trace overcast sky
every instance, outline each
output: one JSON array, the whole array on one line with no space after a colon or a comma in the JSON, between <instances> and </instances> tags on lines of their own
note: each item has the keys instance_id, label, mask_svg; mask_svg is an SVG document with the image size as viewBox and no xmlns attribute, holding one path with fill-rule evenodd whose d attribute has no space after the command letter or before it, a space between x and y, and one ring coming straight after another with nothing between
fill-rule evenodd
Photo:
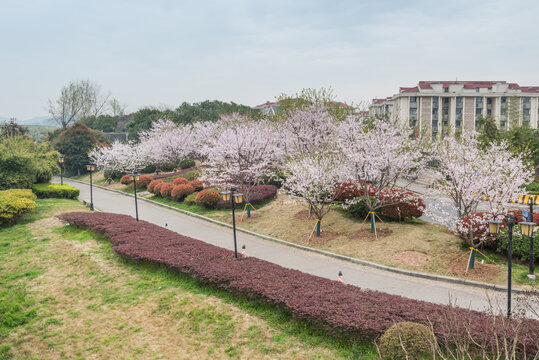
<instances>
[{"instance_id":1,"label":"overcast sky","mask_svg":"<svg viewBox=\"0 0 539 360\"><path fill-rule=\"evenodd\" d=\"M275 98L282 93L293 94L304 88L332 87L340 100L350 103L395 94L400 86L414 86L420 80L504 80L525 85L539 85L539 1L431 1L315 1L203 1L114 1L0 0L0 116L25 119L46 114L46 100L58 97L61 87L72 80L89 79L109 91L132 111L146 105L175 107L182 103L216 99L241 103L253 106Z\"/></svg>"}]
</instances>

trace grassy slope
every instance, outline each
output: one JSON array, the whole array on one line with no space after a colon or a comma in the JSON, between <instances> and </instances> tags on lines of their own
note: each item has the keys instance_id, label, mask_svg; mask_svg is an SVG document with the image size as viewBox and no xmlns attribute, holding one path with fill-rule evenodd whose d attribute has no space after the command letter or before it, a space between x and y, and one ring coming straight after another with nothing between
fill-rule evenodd
<instances>
[{"instance_id":1,"label":"grassy slope","mask_svg":"<svg viewBox=\"0 0 539 360\"><path fill-rule=\"evenodd\" d=\"M292 358L296 359L377 358L373 345L352 344L345 339L331 337L307 324L293 320L286 312L254 301L249 301L206 286L188 277L168 272L156 266L134 264L123 260L113 253L109 244L92 233L61 224L53 215L70 210L85 210L77 201L49 199L39 201L36 211L23 217L17 226L0 229L0 311L11 316L0 316L0 358L30 359L85 358L238 358Z\"/></svg>"}]
</instances>

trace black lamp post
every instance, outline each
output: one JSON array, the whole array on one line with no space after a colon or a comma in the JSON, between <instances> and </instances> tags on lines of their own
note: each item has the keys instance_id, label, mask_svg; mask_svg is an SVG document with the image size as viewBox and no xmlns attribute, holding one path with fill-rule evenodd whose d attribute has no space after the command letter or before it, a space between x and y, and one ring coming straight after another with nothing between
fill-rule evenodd
<instances>
[{"instance_id":1,"label":"black lamp post","mask_svg":"<svg viewBox=\"0 0 539 360\"><path fill-rule=\"evenodd\" d=\"M133 180L134 188L135 203L136 217L136 221L138 221L139 220L138 215L137 193L136 183L139 179L140 177L138 173L139 172L134 171L130 174L129 175L130 179Z\"/></svg>"},{"instance_id":2,"label":"black lamp post","mask_svg":"<svg viewBox=\"0 0 539 360\"><path fill-rule=\"evenodd\" d=\"M87 169L90 173L90 194L91 198L90 205L90 210L92 211L94 210L93 199L93 187L92 174L95 169L95 165L94 164L90 164L86 166Z\"/></svg>"},{"instance_id":3,"label":"black lamp post","mask_svg":"<svg viewBox=\"0 0 539 360\"><path fill-rule=\"evenodd\" d=\"M243 201L243 194L239 193L236 193L237 189L233 187L232 187L230 191L225 191L221 193L221 196L224 201L228 201L230 200L232 211L233 228L234 244L234 248L235 258L237 259L238 258L237 249L236 228L235 219L235 203L241 204Z\"/></svg>"},{"instance_id":4,"label":"black lamp post","mask_svg":"<svg viewBox=\"0 0 539 360\"><path fill-rule=\"evenodd\" d=\"M58 162L59 162L61 170L61 185L63 185L63 167L64 161L65 159L63 155L62 154L59 158Z\"/></svg>"},{"instance_id":5,"label":"black lamp post","mask_svg":"<svg viewBox=\"0 0 539 360\"><path fill-rule=\"evenodd\" d=\"M499 234L502 221L497 221L496 218L500 216L504 216L507 221L508 227L508 283L507 306L507 317L509 318L511 315L511 296L512 274L512 243L513 227L514 227L516 218L519 217L523 218L522 215L515 215L511 213L505 214L498 214L494 215L494 220L488 221L489 227L489 233L494 234ZM534 228L536 224L531 222L520 222L521 231L523 235L532 236Z\"/></svg>"}]
</instances>

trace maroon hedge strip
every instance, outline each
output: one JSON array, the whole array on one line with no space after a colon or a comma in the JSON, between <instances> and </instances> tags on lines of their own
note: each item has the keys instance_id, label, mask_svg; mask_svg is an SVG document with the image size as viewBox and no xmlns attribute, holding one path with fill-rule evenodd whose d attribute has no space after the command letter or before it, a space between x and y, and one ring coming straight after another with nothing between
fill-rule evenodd
<instances>
[{"instance_id":1,"label":"maroon hedge strip","mask_svg":"<svg viewBox=\"0 0 539 360\"><path fill-rule=\"evenodd\" d=\"M512 333L514 324L497 321L495 331L492 318L483 313L450 307L359 288L283 267L266 261L251 257L235 260L232 252L176 233L145 221L136 221L130 216L100 212L92 213L73 212L60 215L60 219L81 227L85 227L105 236L111 242L114 251L133 260L162 264L176 271L188 274L195 278L223 289L284 307L295 316L320 325L331 332L344 332L353 338L374 339L395 323L409 321L428 325L432 323L435 332L439 339L447 339L452 342L457 341L454 336L463 336L467 329L477 342L493 345L493 333ZM536 348L539 335L539 321L527 320L519 336L519 346L533 352ZM449 322L456 317L458 322Z\"/></svg>"}]
</instances>

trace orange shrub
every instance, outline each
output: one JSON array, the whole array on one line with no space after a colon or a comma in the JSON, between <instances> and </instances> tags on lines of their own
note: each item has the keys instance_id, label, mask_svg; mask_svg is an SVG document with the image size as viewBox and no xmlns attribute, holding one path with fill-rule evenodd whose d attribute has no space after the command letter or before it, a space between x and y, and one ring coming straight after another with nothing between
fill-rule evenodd
<instances>
[{"instance_id":1,"label":"orange shrub","mask_svg":"<svg viewBox=\"0 0 539 360\"><path fill-rule=\"evenodd\" d=\"M220 199L220 195L217 191L210 189L205 189L201 191L200 191L196 197L195 202L200 205L211 208L215 207L217 203L218 203Z\"/></svg>"},{"instance_id":2,"label":"orange shrub","mask_svg":"<svg viewBox=\"0 0 539 360\"><path fill-rule=\"evenodd\" d=\"M171 192L174 186L174 184L172 183L162 183L160 187L160 193L162 197L171 197Z\"/></svg>"},{"instance_id":3,"label":"orange shrub","mask_svg":"<svg viewBox=\"0 0 539 360\"><path fill-rule=\"evenodd\" d=\"M178 177L173 180L174 185L187 184L189 184L189 181L186 179L182 177Z\"/></svg>"},{"instance_id":4,"label":"orange shrub","mask_svg":"<svg viewBox=\"0 0 539 360\"><path fill-rule=\"evenodd\" d=\"M138 181L137 182L137 186L139 186L142 188L147 188L147 187L150 183L152 180L151 176L147 175L141 175Z\"/></svg>"},{"instance_id":5,"label":"orange shrub","mask_svg":"<svg viewBox=\"0 0 539 360\"><path fill-rule=\"evenodd\" d=\"M195 179L188 183L194 188L195 191L199 191L203 190L204 186L202 181Z\"/></svg>"},{"instance_id":6,"label":"orange shrub","mask_svg":"<svg viewBox=\"0 0 539 360\"><path fill-rule=\"evenodd\" d=\"M148 184L147 189L148 191L154 193L155 195L155 186L163 182L163 180L153 180Z\"/></svg>"},{"instance_id":7,"label":"orange shrub","mask_svg":"<svg viewBox=\"0 0 539 360\"><path fill-rule=\"evenodd\" d=\"M187 184L180 184L174 186L171 192L171 196L174 200L179 201L183 201L185 197L191 194L195 191L193 187L191 185Z\"/></svg>"}]
</instances>

